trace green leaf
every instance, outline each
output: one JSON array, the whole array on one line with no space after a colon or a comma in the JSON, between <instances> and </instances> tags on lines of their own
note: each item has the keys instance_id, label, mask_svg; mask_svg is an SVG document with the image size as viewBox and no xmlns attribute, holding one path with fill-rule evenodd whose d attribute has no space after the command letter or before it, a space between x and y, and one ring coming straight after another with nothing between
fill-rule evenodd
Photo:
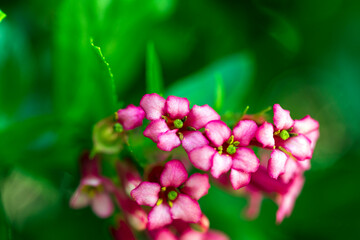
<instances>
[{"instance_id":1,"label":"green leaf","mask_svg":"<svg viewBox=\"0 0 360 240\"><path fill-rule=\"evenodd\" d=\"M161 95L163 94L163 83L161 67L158 57L156 53L154 44L153 42L149 42L147 46L146 70L147 93L157 93Z\"/></svg>"},{"instance_id":2,"label":"green leaf","mask_svg":"<svg viewBox=\"0 0 360 240\"><path fill-rule=\"evenodd\" d=\"M224 81L221 74L219 73L218 72L215 76L216 81L215 98L216 98L215 103L215 107L214 105L215 110L219 112L220 111L222 110L224 99Z\"/></svg>"},{"instance_id":3,"label":"green leaf","mask_svg":"<svg viewBox=\"0 0 360 240\"><path fill-rule=\"evenodd\" d=\"M220 60L212 64L199 72L192 75L182 80L180 80L168 88L166 95L173 95L188 98L192 105L193 104L202 105L207 104L215 106L221 102L221 98L220 94L217 94L217 88L221 86L221 81L214 77L215 73L222 76L224 93L223 104L224 108L228 111L238 110L238 108L243 106L243 100L246 95L248 90L251 86L253 73L254 73L254 63L252 55L248 53L239 53Z\"/></svg>"},{"instance_id":4,"label":"green leaf","mask_svg":"<svg viewBox=\"0 0 360 240\"><path fill-rule=\"evenodd\" d=\"M2 22L2 21L7 15L3 12L0 10L0 22Z\"/></svg>"}]
</instances>

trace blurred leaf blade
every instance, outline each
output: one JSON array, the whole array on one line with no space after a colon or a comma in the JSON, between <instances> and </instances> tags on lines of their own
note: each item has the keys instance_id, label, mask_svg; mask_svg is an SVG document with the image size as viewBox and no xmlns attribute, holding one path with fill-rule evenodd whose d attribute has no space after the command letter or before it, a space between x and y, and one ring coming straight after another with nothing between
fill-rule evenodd
<instances>
[{"instance_id":1,"label":"blurred leaf blade","mask_svg":"<svg viewBox=\"0 0 360 240\"><path fill-rule=\"evenodd\" d=\"M188 98L191 104L203 105L217 102L216 101L216 89L217 85L214 76L215 73L219 74L223 77L224 83L224 98L223 105L230 111L239 110L238 108L243 105L243 100L252 84L255 65L252 54L245 52L228 56L213 63L196 73L184 79L178 81L168 88L166 95L173 95ZM200 90L202 94L198 94Z\"/></svg>"},{"instance_id":2,"label":"blurred leaf blade","mask_svg":"<svg viewBox=\"0 0 360 240\"><path fill-rule=\"evenodd\" d=\"M0 24L7 15L1 10L0 11Z\"/></svg>"},{"instance_id":3,"label":"blurred leaf blade","mask_svg":"<svg viewBox=\"0 0 360 240\"><path fill-rule=\"evenodd\" d=\"M160 63L158 57L156 53L155 46L153 42L149 42L147 46L146 65L146 77L147 89L147 93L157 93L161 95L163 94L163 88L164 90L163 83L162 72Z\"/></svg>"},{"instance_id":4,"label":"blurred leaf blade","mask_svg":"<svg viewBox=\"0 0 360 240\"><path fill-rule=\"evenodd\" d=\"M225 94L224 86L224 82L223 78L220 73L216 73L218 74L215 74L216 84L215 92L216 90L215 97L215 102L214 107L216 111L221 112L223 105Z\"/></svg>"}]
</instances>

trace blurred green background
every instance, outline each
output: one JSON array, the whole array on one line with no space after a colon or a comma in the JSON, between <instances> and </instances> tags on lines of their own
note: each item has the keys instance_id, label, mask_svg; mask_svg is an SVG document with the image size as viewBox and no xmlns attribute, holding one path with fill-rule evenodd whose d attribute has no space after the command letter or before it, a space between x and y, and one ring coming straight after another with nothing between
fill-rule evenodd
<instances>
[{"instance_id":1,"label":"blurred green background","mask_svg":"<svg viewBox=\"0 0 360 240\"><path fill-rule=\"evenodd\" d=\"M276 205L270 200L264 200L259 218L251 222L240 215L246 203L245 199L233 197L214 187L201 202L204 211L210 219L211 227L225 232L233 239L359 239L360 213L359 175L360 161L359 135L360 131L360 2L347 0L303 0L299 1L279 0L228 1L222 0L48 0L0 1L0 9L8 15L0 24L0 183L1 193L0 216L0 239L110 239L108 231L109 222L98 219L89 209L73 210L68 207L69 199L79 181L78 158L82 150L91 148L91 130L94 123L111 114L122 105L131 103L138 105L142 95L153 88L146 84L146 67L147 45L151 56L155 48L161 68L165 95L172 94L189 98L192 104L211 104L224 114L227 110L242 111L247 104L253 114L277 102L291 111L293 118L298 119L308 114L320 122L320 137L312 162L312 169L306 173L305 186L296 203L292 216L279 225L275 224ZM106 67L90 43L90 38L100 47L114 75L115 89L119 102L114 103L113 86ZM224 97L222 107L215 101L218 75L223 78Z\"/></svg>"}]
</instances>

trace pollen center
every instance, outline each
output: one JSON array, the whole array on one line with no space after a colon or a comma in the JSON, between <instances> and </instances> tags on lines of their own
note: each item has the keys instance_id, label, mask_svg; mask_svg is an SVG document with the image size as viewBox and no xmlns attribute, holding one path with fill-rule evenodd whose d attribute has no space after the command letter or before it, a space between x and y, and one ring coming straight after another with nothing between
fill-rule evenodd
<instances>
[{"instance_id":1,"label":"pollen center","mask_svg":"<svg viewBox=\"0 0 360 240\"><path fill-rule=\"evenodd\" d=\"M289 132L286 130L282 130L279 135L281 139L285 140L284 141L288 139L290 136Z\"/></svg>"},{"instance_id":2,"label":"pollen center","mask_svg":"<svg viewBox=\"0 0 360 240\"><path fill-rule=\"evenodd\" d=\"M183 127L183 121L180 119L176 119L173 123L175 128L179 129Z\"/></svg>"},{"instance_id":3,"label":"pollen center","mask_svg":"<svg viewBox=\"0 0 360 240\"><path fill-rule=\"evenodd\" d=\"M236 152L236 147L233 145L229 145L226 150L228 154L232 155L233 154Z\"/></svg>"},{"instance_id":4,"label":"pollen center","mask_svg":"<svg viewBox=\"0 0 360 240\"><path fill-rule=\"evenodd\" d=\"M175 200L177 198L178 194L176 191L170 191L168 194L168 199L171 201Z\"/></svg>"}]
</instances>

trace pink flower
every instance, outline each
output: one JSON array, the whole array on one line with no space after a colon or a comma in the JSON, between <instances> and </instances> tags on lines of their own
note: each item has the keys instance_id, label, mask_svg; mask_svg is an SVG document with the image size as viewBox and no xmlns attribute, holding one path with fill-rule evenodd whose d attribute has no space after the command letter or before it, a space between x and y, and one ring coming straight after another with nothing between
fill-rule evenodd
<instances>
[{"instance_id":1,"label":"pink flower","mask_svg":"<svg viewBox=\"0 0 360 240\"><path fill-rule=\"evenodd\" d=\"M148 137L154 141L161 150L165 151L169 151L181 145L181 142L186 138L192 138L193 134L198 135L193 131L188 130L196 130L204 127L210 120L220 119L220 117L212 108L207 105L201 106L194 105L194 106L190 111L189 102L186 98L182 98L174 96L169 96L166 100L157 94L153 93L144 95L140 102L140 106L145 110L146 118L151 121L144 132L144 136Z\"/></svg>"},{"instance_id":2,"label":"pink flower","mask_svg":"<svg viewBox=\"0 0 360 240\"><path fill-rule=\"evenodd\" d=\"M82 178L78 187L72 197L70 201L70 206L75 209L83 208L89 205L91 206L93 211L98 217L102 218L106 218L113 214L114 208L112 200L110 194L113 190L112 185L109 180L99 175L99 164L98 166L99 158L90 159L88 154L85 154L81 159L82 174Z\"/></svg>"},{"instance_id":3,"label":"pink flower","mask_svg":"<svg viewBox=\"0 0 360 240\"><path fill-rule=\"evenodd\" d=\"M136 239L134 235L127 223L123 220L119 220L118 224L119 225L114 228L111 228L111 232L114 239L117 240L136 240Z\"/></svg>"},{"instance_id":4,"label":"pink flower","mask_svg":"<svg viewBox=\"0 0 360 240\"><path fill-rule=\"evenodd\" d=\"M229 238L224 234L218 231L208 229L209 219L204 215L202 215L201 219L198 223L189 225L191 224L180 220L176 220L170 225L166 228L162 228L151 231L150 230L150 234L154 240L165 240L163 239L170 240L228 240ZM207 227L201 227L205 225Z\"/></svg>"},{"instance_id":5,"label":"pink flower","mask_svg":"<svg viewBox=\"0 0 360 240\"><path fill-rule=\"evenodd\" d=\"M118 122L122 125L124 130L131 130L142 125L144 117L145 117L145 113L141 107L137 107L131 104L124 109L120 109L115 113L115 117Z\"/></svg>"},{"instance_id":6,"label":"pink flower","mask_svg":"<svg viewBox=\"0 0 360 240\"><path fill-rule=\"evenodd\" d=\"M196 168L206 171L210 170L213 177L218 178L223 174L227 172L231 169L230 180L234 189L238 189L246 185L250 182L250 174L254 172L258 169L260 163L253 150L246 147L255 135L257 128L257 126L255 122L251 120L244 120L239 122L234 128L233 133L225 123L219 120L215 120L208 123L205 127L205 133L210 142L211 143L195 148L189 152L189 159Z\"/></svg>"},{"instance_id":7,"label":"pink flower","mask_svg":"<svg viewBox=\"0 0 360 240\"><path fill-rule=\"evenodd\" d=\"M304 179L302 174L297 174L288 182L282 181L284 180L280 178L276 180L270 177L267 173L266 168L260 166L257 172L253 173L252 175L250 184L246 187L246 191L250 198L250 202L247 213L249 217L255 217L258 213L264 193L274 199L279 207L276 214L276 219L277 223L281 223L285 217L290 216L294 206L296 200L302 189L304 183Z\"/></svg>"},{"instance_id":8,"label":"pink flower","mask_svg":"<svg viewBox=\"0 0 360 240\"><path fill-rule=\"evenodd\" d=\"M173 222L173 220L179 219L187 222L191 222L195 223L199 221L201 217L201 211L197 200L206 195L210 186L208 180L208 175L196 173L189 178L186 170L183 164L178 160L172 160L165 164L164 168L160 174L160 178L158 182L143 182L133 190L131 191L131 195L139 205L144 205L153 207L148 216L148 230L153 230L164 226Z\"/></svg>"},{"instance_id":9,"label":"pink flower","mask_svg":"<svg viewBox=\"0 0 360 240\"><path fill-rule=\"evenodd\" d=\"M293 120L290 115L290 112L281 108L282 107L278 104L273 105L274 116L273 120L274 122L274 126L267 122L263 123L258 129L256 134L256 138L261 145L265 148L272 148L274 149L268 164L268 171L271 177L276 178L285 172L285 165L289 157L293 157L300 161L311 159L313 150L319 135L319 123L308 116L300 120Z\"/></svg>"}]
</instances>

